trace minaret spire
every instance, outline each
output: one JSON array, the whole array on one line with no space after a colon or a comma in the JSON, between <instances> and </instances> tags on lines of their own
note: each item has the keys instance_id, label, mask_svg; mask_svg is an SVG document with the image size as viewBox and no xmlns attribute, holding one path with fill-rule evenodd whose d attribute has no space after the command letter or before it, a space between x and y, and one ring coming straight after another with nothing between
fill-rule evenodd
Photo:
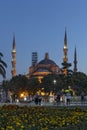
<instances>
[{"instance_id":1,"label":"minaret spire","mask_svg":"<svg viewBox=\"0 0 87 130\"><path fill-rule=\"evenodd\" d=\"M74 72L77 72L77 57L76 48L75 46L74 58Z\"/></svg>"},{"instance_id":2,"label":"minaret spire","mask_svg":"<svg viewBox=\"0 0 87 130\"><path fill-rule=\"evenodd\" d=\"M66 27L65 29L65 33L64 42L64 46L67 47L67 38Z\"/></svg>"},{"instance_id":3,"label":"minaret spire","mask_svg":"<svg viewBox=\"0 0 87 130\"><path fill-rule=\"evenodd\" d=\"M68 52L67 41L67 37L66 28L65 31L64 42L63 53L64 51L63 63L62 62L63 67L62 70L64 75L66 76L68 74L68 70L70 69L68 69L71 65L71 63L68 63L68 58L67 54Z\"/></svg>"},{"instance_id":4,"label":"minaret spire","mask_svg":"<svg viewBox=\"0 0 87 130\"><path fill-rule=\"evenodd\" d=\"M67 42L67 35L66 30L65 28L65 32L64 41L64 46L63 50L64 54L63 62L67 63L68 62L67 51L68 53Z\"/></svg>"},{"instance_id":5,"label":"minaret spire","mask_svg":"<svg viewBox=\"0 0 87 130\"><path fill-rule=\"evenodd\" d=\"M17 51L16 50L16 45L15 38L15 34L13 37L13 50Z\"/></svg>"},{"instance_id":6,"label":"minaret spire","mask_svg":"<svg viewBox=\"0 0 87 130\"><path fill-rule=\"evenodd\" d=\"M13 36L13 40L12 53L12 69L11 74L12 72L12 77L16 76L16 48L15 35Z\"/></svg>"}]
</instances>

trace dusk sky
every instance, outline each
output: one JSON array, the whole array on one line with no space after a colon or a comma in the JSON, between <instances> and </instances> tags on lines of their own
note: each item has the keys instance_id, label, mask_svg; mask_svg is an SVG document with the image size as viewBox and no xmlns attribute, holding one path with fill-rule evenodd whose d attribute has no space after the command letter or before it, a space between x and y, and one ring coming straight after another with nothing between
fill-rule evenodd
<instances>
[{"instance_id":1,"label":"dusk sky","mask_svg":"<svg viewBox=\"0 0 87 130\"><path fill-rule=\"evenodd\" d=\"M17 57L16 62L16 66L17 74L27 74L30 66L31 66L32 54L32 52L37 51L38 53L38 62L43 59L44 59L44 55L46 51L47 53L48 51L50 59L54 61L61 69L62 65L61 64L63 60L63 53L64 39L65 27L67 31L68 53L68 62L72 63L72 65L71 69L73 69L74 51L76 45L77 53L77 58L78 62L77 67L78 67L78 71L83 72L87 74L87 57L86 59L87 53L87 0L0 0L0 52L2 52L4 56L3 60L7 63L8 67L6 70L7 74L6 75L6 79L10 79L11 77L11 71L12 67L11 63L12 55L11 56L12 49L13 35L15 34ZM2 80L1 76L0 77Z\"/></svg>"}]
</instances>

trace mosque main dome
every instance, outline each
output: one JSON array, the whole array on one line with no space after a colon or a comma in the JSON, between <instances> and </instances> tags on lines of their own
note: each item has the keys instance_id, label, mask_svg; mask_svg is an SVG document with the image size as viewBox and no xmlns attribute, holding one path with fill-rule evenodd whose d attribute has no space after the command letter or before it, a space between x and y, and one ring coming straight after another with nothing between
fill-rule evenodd
<instances>
[{"instance_id":1,"label":"mosque main dome","mask_svg":"<svg viewBox=\"0 0 87 130\"><path fill-rule=\"evenodd\" d=\"M45 58L39 62L35 65L34 66L32 65L29 69L29 77L36 77L40 79L41 79L45 76L49 74L58 74L60 71L59 67L54 61L49 58L49 54L47 53L45 53Z\"/></svg>"},{"instance_id":2,"label":"mosque main dome","mask_svg":"<svg viewBox=\"0 0 87 130\"><path fill-rule=\"evenodd\" d=\"M41 60L38 64L40 65L41 64L45 65L49 64L52 65L56 65L56 64L53 60L49 59L49 56L47 52L45 55L45 59Z\"/></svg>"},{"instance_id":3,"label":"mosque main dome","mask_svg":"<svg viewBox=\"0 0 87 130\"><path fill-rule=\"evenodd\" d=\"M38 64L43 64L47 65L48 64L55 65L57 64L53 61L49 59L43 59L45 60L41 60Z\"/></svg>"}]
</instances>

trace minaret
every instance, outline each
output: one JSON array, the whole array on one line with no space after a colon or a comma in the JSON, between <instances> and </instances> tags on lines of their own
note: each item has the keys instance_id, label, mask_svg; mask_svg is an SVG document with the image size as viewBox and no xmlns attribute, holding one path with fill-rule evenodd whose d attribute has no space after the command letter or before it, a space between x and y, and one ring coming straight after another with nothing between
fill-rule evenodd
<instances>
[{"instance_id":1,"label":"minaret","mask_svg":"<svg viewBox=\"0 0 87 130\"><path fill-rule=\"evenodd\" d=\"M76 48L75 46L74 58L74 72L77 72L77 57Z\"/></svg>"},{"instance_id":2,"label":"minaret","mask_svg":"<svg viewBox=\"0 0 87 130\"><path fill-rule=\"evenodd\" d=\"M63 62L66 63L68 62L67 51L68 53L67 42L67 37L66 30L65 28L65 33L64 42L64 46L63 50L64 54Z\"/></svg>"},{"instance_id":3,"label":"minaret","mask_svg":"<svg viewBox=\"0 0 87 130\"><path fill-rule=\"evenodd\" d=\"M13 38L13 42L12 55L12 69L11 74L12 72L12 77L16 76L16 49L15 36Z\"/></svg>"},{"instance_id":4,"label":"minaret","mask_svg":"<svg viewBox=\"0 0 87 130\"><path fill-rule=\"evenodd\" d=\"M64 75L66 76L68 74L68 70L70 69L68 69L71 65L71 63L68 63L68 58L67 54L68 52L67 43L67 39L66 28L65 31L64 42L63 53L64 51L63 63L62 62L63 67L62 70Z\"/></svg>"}]
</instances>

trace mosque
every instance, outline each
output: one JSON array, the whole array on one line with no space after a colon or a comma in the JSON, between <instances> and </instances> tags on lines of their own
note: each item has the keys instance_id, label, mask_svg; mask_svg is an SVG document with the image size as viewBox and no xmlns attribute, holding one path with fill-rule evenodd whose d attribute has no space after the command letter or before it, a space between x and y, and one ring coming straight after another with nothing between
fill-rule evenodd
<instances>
[{"instance_id":1,"label":"mosque","mask_svg":"<svg viewBox=\"0 0 87 130\"><path fill-rule=\"evenodd\" d=\"M26 75L27 78L36 77L40 80L39 81L41 81L41 79L45 76L49 74L58 74L56 75L63 73L62 68L60 68L51 58L50 60L49 54L47 51L45 54L44 59L42 59L42 60L38 62L38 57L37 52L32 52L32 64L29 68L29 71ZM16 76L16 48L15 35L13 38L12 54L12 69L11 74L12 72L12 77ZM64 54L63 59L63 63L68 63L68 57L67 52L68 54L67 39L67 34L65 29L64 42L63 52ZM77 70L77 58L76 49L75 47L74 58L74 63L73 61L74 65L73 70L75 73Z\"/></svg>"}]
</instances>

